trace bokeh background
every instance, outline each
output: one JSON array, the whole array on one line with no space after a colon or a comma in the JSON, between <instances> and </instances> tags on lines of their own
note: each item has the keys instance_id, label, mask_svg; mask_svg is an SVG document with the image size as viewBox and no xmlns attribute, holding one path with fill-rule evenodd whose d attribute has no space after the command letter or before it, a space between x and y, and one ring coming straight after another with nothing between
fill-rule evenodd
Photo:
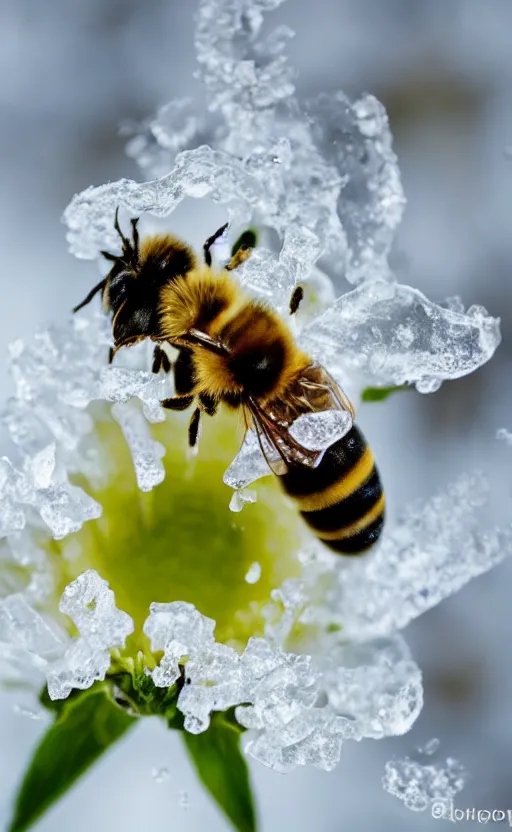
<instances>
[{"instance_id":1,"label":"bokeh background","mask_svg":"<svg viewBox=\"0 0 512 832\"><path fill-rule=\"evenodd\" d=\"M504 0L291 0L270 16L296 30L287 52L299 73L296 85L301 96L341 88L352 95L370 91L382 100L389 113L408 203L393 254L393 264L401 280L419 288L435 301L460 293L465 305L482 304L502 319L503 342L492 362L471 377L445 385L433 396L396 396L383 405L365 405L358 415L380 461L394 513L413 498L427 497L465 470L482 469L489 475L496 494L485 523L510 520L512 449L494 439L498 427L512 428L511 339L512 257L512 3ZM94 263L74 260L67 252L60 214L74 193L91 184L139 174L133 161L126 158L119 123L142 120L172 97L197 94L192 22L197 0L94 0L76 5L61 0L2 0L0 7L0 233L2 300L0 311L0 393L3 398L12 389L5 363L7 342L44 324L61 321L97 278ZM385 761L411 752L433 736L441 738L440 755L457 757L469 770L471 780L455 802L461 808L512 810L512 663L510 658L512 565L506 562L412 624L405 634L424 673L425 708L409 736L346 745L339 768L329 774L305 769L283 777L254 763L251 767L260 808L261 831L314 829L318 832L434 829L445 821L410 812L380 787ZM147 829L221 832L227 825L197 785L178 738L155 721L147 720L113 751L37 827L38 832ZM19 712L29 698L0 693L0 830L6 826L12 794L45 723ZM192 204L185 204L173 222L176 230L199 243L212 228ZM154 768L169 770L162 783L151 774Z\"/></svg>"}]
</instances>

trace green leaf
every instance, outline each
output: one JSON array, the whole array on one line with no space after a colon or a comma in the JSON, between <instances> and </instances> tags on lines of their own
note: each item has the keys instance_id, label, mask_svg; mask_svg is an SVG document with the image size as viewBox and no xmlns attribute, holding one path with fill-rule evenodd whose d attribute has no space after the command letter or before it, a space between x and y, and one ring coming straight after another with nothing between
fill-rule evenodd
<instances>
[{"instance_id":1,"label":"green leaf","mask_svg":"<svg viewBox=\"0 0 512 832\"><path fill-rule=\"evenodd\" d=\"M196 735L183 730L182 735L189 754L196 769L200 779L218 805L225 813L239 832L256 832L256 820L247 764L240 748L241 727L227 714L217 713L213 714L209 730Z\"/></svg>"},{"instance_id":2,"label":"green leaf","mask_svg":"<svg viewBox=\"0 0 512 832\"><path fill-rule=\"evenodd\" d=\"M402 386L379 387L368 387L363 390L361 398L363 402L378 402L383 401L388 398L391 394L411 389L409 385L400 385Z\"/></svg>"},{"instance_id":3,"label":"green leaf","mask_svg":"<svg viewBox=\"0 0 512 832\"><path fill-rule=\"evenodd\" d=\"M103 687L98 687L67 700L57 712L55 720L41 740L23 780L15 802L14 816L8 832L22 832L30 828L37 819L70 788L93 763L137 721L112 701Z\"/></svg>"}]
</instances>

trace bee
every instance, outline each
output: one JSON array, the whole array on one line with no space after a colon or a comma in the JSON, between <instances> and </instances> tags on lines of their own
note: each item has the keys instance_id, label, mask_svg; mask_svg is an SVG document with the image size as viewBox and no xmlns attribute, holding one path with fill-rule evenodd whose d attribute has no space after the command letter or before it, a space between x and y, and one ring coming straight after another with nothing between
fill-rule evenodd
<instances>
[{"instance_id":1,"label":"bee","mask_svg":"<svg viewBox=\"0 0 512 832\"><path fill-rule=\"evenodd\" d=\"M203 261L182 241L170 235L154 235L139 241L137 219L133 219L131 240L122 233L116 212L114 226L121 238L123 252L118 256L104 250L103 256L113 264L109 273L73 311L78 311L101 291L104 309L112 315L114 351L148 338L155 342L152 372L173 371L175 395L162 401L162 407L179 412L195 405L189 425L189 445L196 445L202 413L213 417L221 403L242 412L246 428L254 427L267 462L287 495L295 501L301 515L315 535L332 550L347 556L362 553L376 543L384 526L385 496L372 453L361 431L354 424L347 434L322 451L313 451L299 444L289 431L298 416L330 410L354 412L350 401L324 368L301 350L285 321L269 306L247 295L231 273L249 256L255 240L248 231L233 248L231 260L222 268L212 268L211 246L225 233L227 223L208 239L203 246ZM290 299L290 314L296 313L303 297L303 287L297 286ZM163 344L178 348L177 359L171 364Z\"/></svg>"}]
</instances>

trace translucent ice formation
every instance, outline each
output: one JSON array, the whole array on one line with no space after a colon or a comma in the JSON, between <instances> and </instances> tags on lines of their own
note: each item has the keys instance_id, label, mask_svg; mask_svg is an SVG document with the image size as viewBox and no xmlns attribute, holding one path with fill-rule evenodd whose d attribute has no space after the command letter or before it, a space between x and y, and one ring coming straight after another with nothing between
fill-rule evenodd
<instances>
[{"instance_id":1,"label":"translucent ice formation","mask_svg":"<svg viewBox=\"0 0 512 832\"><path fill-rule=\"evenodd\" d=\"M349 411L338 411L332 410L306 414L298 417L292 425L289 432L294 439L304 448L312 450L325 450L348 433L352 426L352 418Z\"/></svg>"},{"instance_id":2,"label":"translucent ice formation","mask_svg":"<svg viewBox=\"0 0 512 832\"><path fill-rule=\"evenodd\" d=\"M464 767L456 760L449 757L442 763L431 762L425 763L406 758L391 761L386 763L383 784L384 789L394 796L400 799L411 811L424 811L436 801L448 802L463 789L467 777Z\"/></svg>"},{"instance_id":3,"label":"translucent ice formation","mask_svg":"<svg viewBox=\"0 0 512 832\"><path fill-rule=\"evenodd\" d=\"M91 568L66 587L60 603L60 611L71 618L80 634L78 638L74 639L60 660L54 663L47 672L47 680L48 692L52 700L66 698L73 688L86 689L92 686L95 681L104 679L110 664L110 650L115 647L124 647L126 638L134 631L133 622L130 616L116 608L114 594L96 572Z\"/></svg>"},{"instance_id":4,"label":"translucent ice formation","mask_svg":"<svg viewBox=\"0 0 512 832\"><path fill-rule=\"evenodd\" d=\"M498 320L489 316L482 307L473 306L464 314L434 304L418 291L408 286L377 281L365 283L337 300L335 304L307 326L301 335L300 344L312 353L323 357L323 361L330 367L339 364L351 373L360 373L383 385L400 385L406 383L415 383L420 392L432 392L443 380L460 377L474 371L492 357L501 339Z\"/></svg>"}]
</instances>

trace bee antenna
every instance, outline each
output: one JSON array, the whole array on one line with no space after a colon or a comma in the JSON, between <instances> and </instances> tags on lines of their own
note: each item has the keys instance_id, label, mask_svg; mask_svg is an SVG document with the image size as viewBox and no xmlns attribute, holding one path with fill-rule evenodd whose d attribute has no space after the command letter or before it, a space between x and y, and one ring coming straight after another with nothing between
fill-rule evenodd
<instances>
[{"instance_id":1,"label":"bee antenna","mask_svg":"<svg viewBox=\"0 0 512 832\"><path fill-rule=\"evenodd\" d=\"M131 218L132 231L133 243L133 251L135 263L137 263L139 258L139 234L137 226L140 218Z\"/></svg>"},{"instance_id":2,"label":"bee antenna","mask_svg":"<svg viewBox=\"0 0 512 832\"><path fill-rule=\"evenodd\" d=\"M122 240L123 246L124 251L131 251L131 246L130 241L125 237L120 227L118 216L119 212L119 206L117 206L115 211L114 226L115 230L117 231Z\"/></svg>"},{"instance_id":3,"label":"bee antenna","mask_svg":"<svg viewBox=\"0 0 512 832\"><path fill-rule=\"evenodd\" d=\"M83 301L73 308L72 312L75 313L77 312L85 306L92 300L95 295L105 287L108 278L104 278L91 290Z\"/></svg>"}]
</instances>

